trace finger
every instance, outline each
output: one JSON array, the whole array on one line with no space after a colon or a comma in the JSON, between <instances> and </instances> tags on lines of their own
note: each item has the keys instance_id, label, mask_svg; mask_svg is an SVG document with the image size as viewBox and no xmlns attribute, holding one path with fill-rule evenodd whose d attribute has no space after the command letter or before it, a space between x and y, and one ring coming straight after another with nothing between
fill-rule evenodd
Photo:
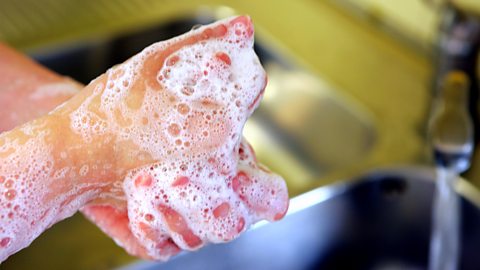
<instances>
[{"instance_id":1,"label":"finger","mask_svg":"<svg viewBox=\"0 0 480 270\"><path fill-rule=\"evenodd\" d=\"M117 208L109 204L100 205L90 204L81 209L81 212L90 220L94 223L106 234L110 237L120 246L126 250L129 254L146 259L151 259L144 248L133 235L130 230L129 225L128 213L126 207L122 208Z\"/></svg>"},{"instance_id":2,"label":"finger","mask_svg":"<svg viewBox=\"0 0 480 270\"><path fill-rule=\"evenodd\" d=\"M264 219L272 221L279 220L285 215L288 208L288 194L286 185L282 178L274 174L265 168L260 164L258 164L252 148L244 138L239 147L239 157L238 172L232 180L232 188L245 203L251 211L255 213L257 220Z\"/></svg>"}]
</instances>

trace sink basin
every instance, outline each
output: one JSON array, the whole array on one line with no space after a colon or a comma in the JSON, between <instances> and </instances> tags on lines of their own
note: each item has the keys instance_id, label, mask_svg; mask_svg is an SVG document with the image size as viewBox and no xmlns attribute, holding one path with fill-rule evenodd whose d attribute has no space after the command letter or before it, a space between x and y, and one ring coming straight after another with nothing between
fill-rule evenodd
<instances>
[{"instance_id":1,"label":"sink basin","mask_svg":"<svg viewBox=\"0 0 480 270\"><path fill-rule=\"evenodd\" d=\"M318 188L292 199L290 211L284 219L278 222L257 228L245 234L235 241L222 245L210 245L197 252L185 253L166 263L138 262L120 270L147 270L160 269L164 270L183 269L272 269L281 270L295 269L299 270L308 269L426 269L428 260L431 219L431 210L435 173L432 169L417 167L380 170L366 175L349 184L342 184ZM480 212L478 203L479 193L462 179L457 190L462 197L461 202L462 215L461 224L461 244L460 269L477 269L480 264L478 253L478 244L480 240Z\"/></svg>"},{"instance_id":2,"label":"sink basin","mask_svg":"<svg viewBox=\"0 0 480 270\"><path fill-rule=\"evenodd\" d=\"M244 134L249 140L256 151L260 161L284 177L289 185L290 192L295 194L297 189L321 178L336 170L340 170L355 162L359 161L371 151L375 141L376 133L370 117L366 110L353 100L343 96L319 77L313 75L298 67L291 67L271 57L266 50L261 49L262 42L258 46L259 57L263 62L269 77L269 82L261 105L246 124Z\"/></svg>"}]
</instances>

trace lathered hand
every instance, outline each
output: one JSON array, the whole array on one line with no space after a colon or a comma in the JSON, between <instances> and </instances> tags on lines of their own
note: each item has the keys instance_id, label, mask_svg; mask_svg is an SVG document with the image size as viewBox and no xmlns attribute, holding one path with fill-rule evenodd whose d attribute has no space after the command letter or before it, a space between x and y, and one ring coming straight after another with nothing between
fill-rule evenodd
<instances>
[{"instance_id":1,"label":"lathered hand","mask_svg":"<svg viewBox=\"0 0 480 270\"><path fill-rule=\"evenodd\" d=\"M258 104L266 82L265 74L253 51L253 27L248 17L237 17L212 24L171 40L155 44L93 81L77 95L47 115L0 135L0 191L4 196L0 197L2 227L0 231L0 261L27 245L45 229L86 205L85 211L94 221L105 209L104 205L116 205L121 209L126 206L129 214L122 224L121 232L133 232L133 243L138 246L129 249L129 241L119 240L131 253L155 259L165 259L179 251L178 247L195 250L206 242L220 242L232 239L252 223L261 219L274 220L283 217L289 202L284 180L257 165L252 150L242 139L241 132L247 118ZM100 227L111 233L116 224L107 222Z\"/></svg>"}]
</instances>

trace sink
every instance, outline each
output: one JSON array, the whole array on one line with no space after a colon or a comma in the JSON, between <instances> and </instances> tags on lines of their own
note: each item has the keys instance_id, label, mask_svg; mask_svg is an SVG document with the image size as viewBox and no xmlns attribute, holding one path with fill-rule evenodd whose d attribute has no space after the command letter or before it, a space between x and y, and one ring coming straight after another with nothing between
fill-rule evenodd
<instances>
[{"instance_id":1,"label":"sink","mask_svg":"<svg viewBox=\"0 0 480 270\"><path fill-rule=\"evenodd\" d=\"M264 65L269 77L269 83L266 89L264 98L260 106L245 126L244 135L249 140L256 151L260 161L285 178L290 189L290 193L296 194L298 188L318 180L336 170L340 170L353 163L358 162L368 155L375 143L376 131L368 111L352 99L336 90L325 81L297 66L286 64L269 54L260 41L257 45L257 51Z\"/></svg>"},{"instance_id":2,"label":"sink","mask_svg":"<svg viewBox=\"0 0 480 270\"><path fill-rule=\"evenodd\" d=\"M196 252L184 253L166 263L138 262L120 269L125 270L222 269L274 269L278 270L337 269L426 269L428 260L431 219L431 207L434 188L435 171L425 167L405 167L384 169L365 174L349 184L345 183L318 188L291 199L291 207L285 218L279 222L256 228L246 233L233 242L222 245L210 245ZM461 199L462 218L461 222L462 240L461 244L460 269L477 269L480 264L478 253L478 244L480 240L480 216L478 191L461 178L458 188Z\"/></svg>"}]
</instances>

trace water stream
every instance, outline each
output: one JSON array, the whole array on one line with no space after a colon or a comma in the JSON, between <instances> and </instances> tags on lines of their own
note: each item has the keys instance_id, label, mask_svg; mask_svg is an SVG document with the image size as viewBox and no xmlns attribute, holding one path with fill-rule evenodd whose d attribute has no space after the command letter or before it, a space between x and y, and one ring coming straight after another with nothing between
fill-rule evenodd
<instances>
[{"instance_id":1,"label":"water stream","mask_svg":"<svg viewBox=\"0 0 480 270\"><path fill-rule=\"evenodd\" d=\"M460 222L461 218L460 207L460 199L455 190L455 186L459 174L466 171L470 166L470 159L474 148L473 127L468 110L469 84L470 86L468 75L462 71L451 71L444 76L439 98L435 103L436 104L431 123L429 133L437 166L437 178L432 210L432 231L430 245L429 270L456 270L459 266L460 240Z\"/></svg>"},{"instance_id":2,"label":"water stream","mask_svg":"<svg viewBox=\"0 0 480 270\"><path fill-rule=\"evenodd\" d=\"M460 208L460 199L454 188L456 182L458 178L458 171L452 168L437 167L437 182L434 197L432 219L432 232L430 246L429 270L453 270L458 268L458 264L460 248L460 220L461 215Z\"/></svg>"}]
</instances>

